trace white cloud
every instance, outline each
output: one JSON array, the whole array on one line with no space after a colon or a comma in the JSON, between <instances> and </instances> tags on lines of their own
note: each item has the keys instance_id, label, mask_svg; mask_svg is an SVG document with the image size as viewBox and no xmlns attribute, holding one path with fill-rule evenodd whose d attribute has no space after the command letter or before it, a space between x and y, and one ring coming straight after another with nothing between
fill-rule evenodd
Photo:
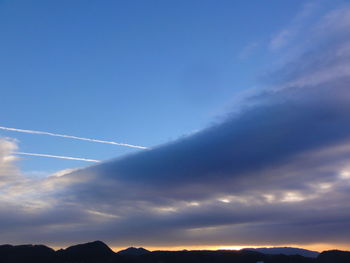
<instances>
[{"instance_id":1,"label":"white cloud","mask_svg":"<svg viewBox=\"0 0 350 263\"><path fill-rule=\"evenodd\" d=\"M2 186L17 179L19 175L19 171L15 163L18 158L12 153L18 148L15 140L8 138L0 138L0 186Z\"/></svg>"}]
</instances>

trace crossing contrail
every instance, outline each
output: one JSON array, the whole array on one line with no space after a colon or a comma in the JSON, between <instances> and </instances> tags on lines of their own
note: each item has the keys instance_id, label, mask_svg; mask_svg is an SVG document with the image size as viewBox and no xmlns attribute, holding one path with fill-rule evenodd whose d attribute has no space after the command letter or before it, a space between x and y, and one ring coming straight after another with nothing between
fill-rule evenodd
<instances>
[{"instance_id":1,"label":"crossing contrail","mask_svg":"<svg viewBox=\"0 0 350 263\"><path fill-rule=\"evenodd\" d=\"M111 141L102 140L89 138L80 137L68 135L60 134L53 133L44 131L38 131L22 129L13 128L0 126L0 129L10 131L25 133L32 134L47 135L51 136L67 138L71 139L87 141L92 142L110 144L115 145L128 147L142 149L149 149L148 147L136 145L129 144Z\"/></svg>"},{"instance_id":2,"label":"crossing contrail","mask_svg":"<svg viewBox=\"0 0 350 263\"><path fill-rule=\"evenodd\" d=\"M45 157L61 159L75 160L79 161L92 162L101 162L98 160L83 158L75 157L65 156L61 156L46 154L33 153L19 152L15 152L12 154L20 155L37 156L41 157Z\"/></svg>"}]
</instances>

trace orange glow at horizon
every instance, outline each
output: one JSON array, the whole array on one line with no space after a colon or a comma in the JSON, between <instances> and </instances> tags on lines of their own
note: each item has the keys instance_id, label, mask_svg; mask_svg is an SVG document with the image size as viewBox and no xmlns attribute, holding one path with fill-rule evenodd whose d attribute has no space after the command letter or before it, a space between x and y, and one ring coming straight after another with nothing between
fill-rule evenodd
<instances>
[{"instance_id":1,"label":"orange glow at horizon","mask_svg":"<svg viewBox=\"0 0 350 263\"><path fill-rule=\"evenodd\" d=\"M336 244L324 243L302 244L268 244L264 245L242 244L238 244L204 245L186 245L178 246L180 245L170 246L172 245L165 246L161 246L142 244L133 244L119 245L115 246L110 242L106 241L105 243L115 252L125 249L129 247L142 247L150 251L156 251L160 250L167 251L195 250L239 250L245 248L261 248L284 247L291 247L305 249L320 252L328 250L332 250L337 249L339 250L350 251L350 244ZM46 244L50 247L56 250L69 247L70 246L78 244L76 243L73 244L61 245Z\"/></svg>"},{"instance_id":2,"label":"orange glow at horizon","mask_svg":"<svg viewBox=\"0 0 350 263\"><path fill-rule=\"evenodd\" d=\"M111 247L113 251L117 252L131 246L136 247L142 247L148 250L152 251L163 250L170 251L193 250L238 250L246 248L261 248L284 247L291 247L311 250L319 252L336 249L350 251L350 245L346 244L336 244L318 243L316 244L278 244L270 245L272 244L262 245L231 245L233 246L227 245L199 245L177 246L148 246L136 245L138 246L133 245L120 247L114 246Z\"/></svg>"}]
</instances>

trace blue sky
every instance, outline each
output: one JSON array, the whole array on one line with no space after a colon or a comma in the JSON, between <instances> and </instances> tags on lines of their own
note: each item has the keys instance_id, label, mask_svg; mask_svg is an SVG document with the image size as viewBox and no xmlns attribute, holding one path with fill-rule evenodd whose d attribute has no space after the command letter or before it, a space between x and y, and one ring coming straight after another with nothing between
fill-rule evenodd
<instances>
[{"instance_id":1,"label":"blue sky","mask_svg":"<svg viewBox=\"0 0 350 263\"><path fill-rule=\"evenodd\" d=\"M0 1L0 14L1 48L0 52L2 111L1 126L38 130L152 146L173 140L208 126L234 105L229 104L238 92L257 86L256 82L275 53L267 48L270 41L303 7L307 1L271 1L267 4L259 1L83 1ZM104 160L132 152L133 149L80 142L57 138L0 131L0 135L16 138L20 141L19 146L21 151L73 156ZM77 162L34 157L26 157L20 162L25 171L47 170L51 171L84 165Z\"/></svg>"},{"instance_id":2,"label":"blue sky","mask_svg":"<svg viewBox=\"0 0 350 263\"><path fill-rule=\"evenodd\" d=\"M241 247L246 246L301 246L318 250L334 248L349 249L350 209L349 205L350 181L350 7L346 0L204 1L12 1L0 1L0 96L0 213L3 217L0 223L0 243L44 243L58 248L74 243L100 239L117 248L133 245L156 249ZM150 147L146 150L61 137L10 131L3 127L42 131L87 138L126 143ZM101 160L99 164L53 158L18 156L17 152L70 156Z\"/></svg>"}]
</instances>

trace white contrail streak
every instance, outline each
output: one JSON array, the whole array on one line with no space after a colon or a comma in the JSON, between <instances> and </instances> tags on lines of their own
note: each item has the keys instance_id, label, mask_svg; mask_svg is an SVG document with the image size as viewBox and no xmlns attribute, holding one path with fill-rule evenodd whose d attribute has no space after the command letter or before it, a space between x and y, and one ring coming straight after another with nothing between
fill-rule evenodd
<instances>
[{"instance_id":1,"label":"white contrail streak","mask_svg":"<svg viewBox=\"0 0 350 263\"><path fill-rule=\"evenodd\" d=\"M30 153L22 152L14 152L14 154L19 155L37 156L41 157L45 157L61 159L75 160L79 161L94 162L101 162L98 160L90 159L74 157L66 156L59 156L47 154Z\"/></svg>"},{"instance_id":2,"label":"white contrail streak","mask_svg":"<svg viewBox=\"0 0 350 263\"><path fill-rule=\"evenodd\" d=\"M135 145L123 143L118 142L101 140L88 138L73 136L69 135L59 134L49 132L41 131L28 130L22 129L12 128L0 126L0 129L9 131L13 131L17 132L33 134L47 135L51 136L67 138L79 140L88 141L92 142L110 144L115 145L128 147L142 149L148 149L148 147Z\"/></svg>"}]
</instances>

